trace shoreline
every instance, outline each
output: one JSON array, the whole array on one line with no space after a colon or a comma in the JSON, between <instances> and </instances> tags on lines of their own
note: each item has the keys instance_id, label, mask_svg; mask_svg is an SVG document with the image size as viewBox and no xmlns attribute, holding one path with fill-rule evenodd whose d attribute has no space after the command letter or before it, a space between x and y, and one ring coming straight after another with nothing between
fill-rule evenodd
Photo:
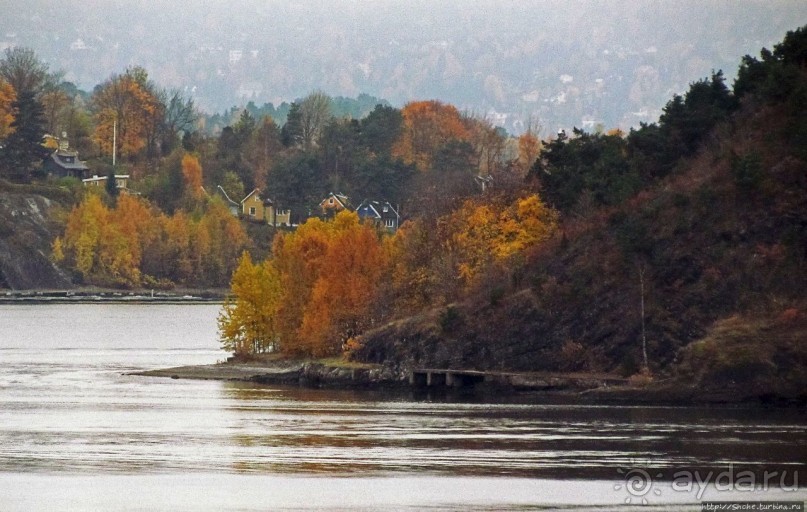
<instances>
[{"instance_id":1,"label":"shoreline","mask_svg":"<svg viewBox=\"0 0 807 512\"><path fill-rule=\"evenodd\" d=\"M408 391L420 395L445 395L472 396L497 400L525 399L587 405L703 406L712 405L765 407L776 406L804 406L804 397L750 396L731 389L706 390L669 381L647 386L615 385L592 385L593 379L570 380L561 384L545 377L523 385L514 385L500 379L457 388L445 386L425 386L412 383L408 372L392 370L381 365L337 362L325 360L278 360L268 361L236 362L230 361L216 364L183 366L134 372L126 375L177 379L249 382L264 385L277 385L332 389L380 391ZM519 380L523 382L522 374L513 373Z\"/></svg>"},{"instance_id":2,"label":"shoreline","mask_svg":"<svg viewBox=\"0 0 807 512\"><path fill-rule=\"evenodd\" d=\"M198 304L223 303L228 294L228 290L220 289L177 289L168 291L164 290L141 289L125 290L87 288L85 289L55 290L0 290L0 304L80 304L103 303L148 303L171 304Z\"/></svg>"}]
</instances>

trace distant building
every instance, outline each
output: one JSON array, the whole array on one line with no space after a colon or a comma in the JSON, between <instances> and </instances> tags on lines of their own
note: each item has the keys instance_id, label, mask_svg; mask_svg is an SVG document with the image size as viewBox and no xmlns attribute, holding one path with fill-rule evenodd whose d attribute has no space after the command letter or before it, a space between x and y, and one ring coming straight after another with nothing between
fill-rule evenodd
<instances>
[{"instance_id":1,"label":"distant building","mask_svg":"<svg viewBox=\"0 0 807 512\"><path fill-rule=\"evenodd\" d=\"M56 150L45 160L44 165L45 172L49 175L60 178L67 177L71 177L79 179L84 179L90 176L90 170L84 161L79 160L78 152L61 147Z\"/></svg>"},{"instance_id":2,"label":"distant building","mask_svg":"<svg viewBox=\"0 0 807 512\"><path fill-rule=\"evenodd\" d=\"M400 216L397 210L387 201L365 200L359 206L356 211L359 217L364 220L369 220L391 232L395 232L398 228L400 223Z\"/></svg>"},{"instance_id":3,"label":"distant building","mask_svg":"<svg viewBox=\"0 0 807 512\"><path fill-rule=\"evenodd\" d=\"M241 211L243 216L248 219L258 222L264 222L272 226L277 227L284 226L291 227L291 211L287 209L278 209L270 199L263 199L260 194L260 190L256 188L245 197L241 202Z\"/></svg>"},{"instance_id":4,"label":"distant building","mask_svg":"<svg viewBox=\"0 0 807 512\"><path fill-rule=\"evenodd\" d=\"M343 194L330 192L320 203L319 205L323 217L331 217L343 210L353 211L354 210L347 196Z\"/></svg>"},{"instance_id":5,"label":"distant building","mask_svg":"<svg viewBox=\"0 0 807 512\"><path fill-rule=\"evenodd\" d=\"M94 175L93 177L84 179L82 181L84 186L93 187L106 187L108 176L100 176ZM118 175L114 175L116 187L119 190L124 192L128 191L128 181L130 177L129 175Z\"/></svg>"}]
</instances>

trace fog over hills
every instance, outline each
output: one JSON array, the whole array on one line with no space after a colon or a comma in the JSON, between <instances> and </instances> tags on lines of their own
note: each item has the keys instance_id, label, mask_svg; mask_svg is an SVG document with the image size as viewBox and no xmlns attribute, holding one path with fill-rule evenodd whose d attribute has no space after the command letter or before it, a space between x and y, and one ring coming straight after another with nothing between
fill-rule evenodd
<instances>
[{"instance_id":1,"label":"fog over hills","mask_svg":"<svg viewBox=\"0 0 807 512\"><path fill-rule=\"evenodd\" d=\"M639 2L631 0L585 1L581 0L545 1L483 0L459 1L338 0L334 1L201 0L192 2L129 0L5 0L0 7L0 49L16 45L31 47L54 69L64 70L66 79L87 90L130 65L143 65L158 84L185 90L210 114L252 101L258 105L292 101L318 88L333 96L373 95L400 106L412 99L438 99L484 116L516 134L531 122L547 134L562 128L628 127L655 120L672 94L685 91L689 83L722 69L731 81L740 57L781 40L786 32L807 23L807 2L794 0L680 1Z\"/></svg>"}]
</instances>

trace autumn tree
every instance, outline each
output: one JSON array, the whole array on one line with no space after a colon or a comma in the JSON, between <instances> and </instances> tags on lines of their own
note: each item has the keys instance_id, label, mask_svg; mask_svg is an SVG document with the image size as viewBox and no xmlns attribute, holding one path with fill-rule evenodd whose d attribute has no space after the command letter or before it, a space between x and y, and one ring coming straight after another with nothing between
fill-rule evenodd
<instances>
[{"instance_id":1,"label":"autumn tree","mask_svg":"<svg viewBox=\"0 0 807 512\"><path fill-rule=\"evenodd\" d=\"M197 157L190 154L185 154L182 159L181 166L183 175L185 182L185 189L191 198L198 199L202 196L203 192L202 168Z\"/></svg>"},{"instance_id":2,"label":"autumn tree","mask_svg":"<svg viewBox=\"0 0 807 512\"><path fill-rule=\"evenodd\" d=\"M253 172L252 179L256 188L265 189L267 182L267 177L273 164L278 158L282 147L280 131L274 121L266 115L258 124L245 144L245 158L246 162Z\"/></svg>"},{"instance_id":3,"label":"autumn tree","mask_svg":"<svg viewBox=\"0 0 807 512\"><path fill-rule=\"evenodd\" d=\"M531 125L527 130L518 137L518 151L517 166L519 173L522 178L526 177L529 171L539 156L541 148L541 141L533 130Z\"/></svg>"},{"instance_id":4,"label":"autumn tree","mask_svg":"<svg viewBox=\"0 0 807 512\"><path fill-rule=\"evenodd\" d=\"M440 148L448 142L454 140L467 140L469 134L460 114L454 106L435 101L417 101L408 103L401 111L403 118L403 128L401 136L396 143L393 151L394 155L402 158L405 162L414 164L421 170L428 170L432 166L435 156Z\"/></svg>"},{"instance_id":5,"label":"autumn tree","mask_svg":"<svg viewBox=\"0 0 807 512\"><path fill-rule=\"evenodd\" d=\"M0 80L0 142L10 134L12 130L11 126L15 118L14 104L16 100L16 93L13 87L7 82Z\"/></svg>"},{"instance_id":6,"label":"autumn tree","mask_svg":"<svg viewBox=\"0 0 807 512\"><path fill-rule=\"evenodd\" d=\"M65 91L59 88L55 88L42 94L41 101L43 108L45 132L58 137L61 137L62 125L66 124L64 121L69 112L68 109L72 101Z\"/></svg>"},{"instance_id":7,"label":"autumn tree","mask_svg":"<svg viewBox=\"0 0 807 512\"><path fill-rule=\"evenodd\" d=\"M113 151L113 138L117 143L116 153L122 157L132 157L138 154L154 141L156 136L156 124L162 116L163 106L150 88L146 72L141 68L131 68L121 75L116 75L97 87L93 94L91 101L95 116L96 127L93 138L104 154L112 155ZM114 129L118 133L113 136Z\"/></svg>"},{"instance_id":8,"label":"autumn tree","mask_svg":"<svg viewBox=\"0 0 807 512\"><path fill-rule=\"evenodd\" d=\"M320 271L311 293L311 299L305 308L299 333L300 343L314 356L334 355L340 352L344 343L351 338L360 334L376 320L371 313L373 303L376 299L381 276L385 271L384 253L375 230L369 225L361 224L356 213L342 211L335 217Z\"/></svg>"},{"instance_id":9,"label":"autumn tree","mask_svg":"<svg viewBox=\"0 0 807 512\"><path fill-rule=\"evenodd\" d=\"M313 217L300 226L294 232L281 235L275 238L273 249L274 263L281 276L281 285L284 292L284 298L278 312L278 326L281 350L287 353L302 353L306 350L298 342L298 334L306 308L310 300L327 252L332 224Z\"/></svg>"},{"instance_id":10,"label":"autumn tree","mask_svg":"<svg viewBox=\"0 0 807 512\"><path fill-rule=\"evenodd\" d=\"M206 286L221 286L227 283L238 261L238 255L247 247L248 239L240 224L220 201L212 200L205 206L198 221L181 211L170 217L158 212L142 199L128 195L120 195L114 208L106 207L98 194L91 193L68 214L65 233L54 242L53 257L75 271L84 282L109 286L129 287L150 284L190 283Z\"/></svg>"},{"instance_id":11,"label":"autumn tree","mask_svg":"<svg viewBox=\"0 0 807 512\"><path fill-rule=\"evenodd\" d=\"M218 317L218 324L222 347L238 356L244 356L274 351L278 342L277 313L283 296L279 275L270 259L260 264L254 264L248 252L244 252L232 277L231 286L232 295L225 303Z\"/></svg>"},{"instance_id":12,"label":"autumn tree","mask_svg":"<svg viewBox=\"0 0 807 512\"><path fill-rule=\"evenodd\" d=\"M139 285L141 276L139 266L141 253L138 240L121 231L118 221L121 217L105 206L97 194L89 194L69 215L64 237L59 240L60 251L69 265L76 270L85 283L128 287Z\"/></svg>"}]
</instances>

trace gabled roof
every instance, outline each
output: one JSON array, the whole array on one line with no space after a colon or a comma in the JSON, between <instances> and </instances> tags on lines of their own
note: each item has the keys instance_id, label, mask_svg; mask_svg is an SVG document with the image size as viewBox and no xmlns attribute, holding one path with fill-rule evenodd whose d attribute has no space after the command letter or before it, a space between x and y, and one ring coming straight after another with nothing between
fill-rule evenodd
<instances>
[{"instance_id":1,"label":"gabled roof","mask_svg":"<svg viewBox=\"0 0 807 512\"><path fill-rule=\"evenodd\" d=\"M74 151L68 151L58 149L52 153L50 157L56 165L65 169L78 170L88 170L86 163L78 159L78 153Z\"/></svg>"},{"instance_id":2,"label":"gabled roof","mask_svg":"<svg viewBox=\"0 0 807 512\"><path fill-rule=\"evenodd\" d=\"M342 208L352 210L353 208L347 196L343 194L330 192L320 203L320 206L324 206L327 201L332 198L336 200Z\"/></svg>"},{"instance_id":3,"label":"gabled roof","mask_svg":"<svg viewBox=\"0 0 807 512\"><path fill-rule=\"evenodd\" d=\"M357 213L361 218L369 217L379 219L381 218L380 210L381 211L380 205L378 201L364 200L357 209Z\"/></svg>"},{"instance_id":4,"label":"gabled roof","mask_svg":"<svg viewBox=\"0 0 807 512\"><path fill-rule=\"evenodd\" d=\"M240 201L241 205L251 197L256 194L260 194L260 190L257 188L256 188Z\"/></svg>"},{"instance_id":5,"label":"gabled roof","mask_svg":"<svg viewBox=\"0 0 807 512\"><path fill-rule=\"evenodd\" d=\"M369 200L365 199L359 206L356 211L360 217L369 217L377 219L398 217L398 211L387 201Z\"/></svg>"}]
</instances>

